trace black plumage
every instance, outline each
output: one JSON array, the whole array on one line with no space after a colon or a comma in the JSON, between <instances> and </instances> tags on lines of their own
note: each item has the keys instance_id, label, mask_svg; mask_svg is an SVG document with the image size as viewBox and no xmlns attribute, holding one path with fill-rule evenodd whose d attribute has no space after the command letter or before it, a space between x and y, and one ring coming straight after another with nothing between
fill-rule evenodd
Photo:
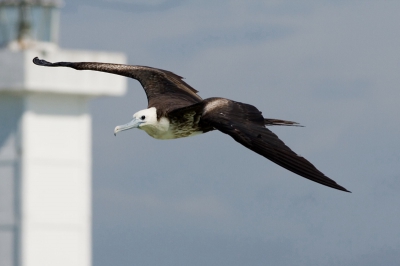
<instances>
[{"instance_id":1,"label":"black plumage","mask_svg":"<svg viewBox=\"0 0 400 266\"><path fill-rule=\"evenodd\" d=\"M213 98L203 99L197 95L197 91L185 82L177 75L169 71L143 66L135 66L105 63L85 62L76 63L66 62L51 63L36 58L32 61L37 65L55 67L69 67L79 70L91 70L105 72L125 76L138 80L145 90L148 100L148 108L156 107L157 119L166 118L170 123L176 138L190 136L192 132L200 131L204 133L213 130L218 130L229 135L242 145L290 171L308 179L329 187L344 191L350 192L326 176L307 160L294 152L270 130L266 126L278 125L299 126L296 122L276 119L264 118L259 110L251 105L222 98Z\"/></svg>"}]
</instances>

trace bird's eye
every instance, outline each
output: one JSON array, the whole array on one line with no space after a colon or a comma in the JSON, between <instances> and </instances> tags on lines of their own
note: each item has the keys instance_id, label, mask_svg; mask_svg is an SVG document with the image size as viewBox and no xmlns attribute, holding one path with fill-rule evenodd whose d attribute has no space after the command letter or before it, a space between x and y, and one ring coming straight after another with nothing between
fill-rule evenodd
<instances>
[{"instance_id":1,"label":"bird's eye","mask_svg":"<svg viewBox=\"0 0 400 266\"><path fill-rule=\"evenodd\" d=\"M144 114L142 117L141 115L141 119L144 120L145 118Z\"/></svg>"}]
</instances>

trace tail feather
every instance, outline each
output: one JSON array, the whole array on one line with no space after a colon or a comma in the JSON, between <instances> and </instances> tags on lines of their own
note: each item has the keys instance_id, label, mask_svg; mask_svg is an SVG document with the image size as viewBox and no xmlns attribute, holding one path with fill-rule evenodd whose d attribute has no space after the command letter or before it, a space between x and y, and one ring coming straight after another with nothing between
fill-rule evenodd
<instances>
[{"instance_id":1,"label":"tail feather","mask_svg":"<svg viewBox=\"0 0 400 266\"><path fill-rule=\"evenodd\" d=\"M303 127L303 126L296 122L284 120L276 119L264 118L264 122L266 126L292 126Z\"/></svg>"}]
</instances>

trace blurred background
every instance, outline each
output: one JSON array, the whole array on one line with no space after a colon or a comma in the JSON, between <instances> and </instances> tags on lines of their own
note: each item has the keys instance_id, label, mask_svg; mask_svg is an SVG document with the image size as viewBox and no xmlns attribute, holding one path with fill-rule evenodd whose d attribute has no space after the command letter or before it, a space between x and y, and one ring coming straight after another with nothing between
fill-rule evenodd
<instances>
[{"instance_id":1,"label":"blurred background","mask_svg":"<svg viewBox=\"0 0 400 266\"><path fill-rule=\"evenodd\" d=\"M231 138L217 131L191 138L167 141L154 140L142 131L128 131L113 137L113 127L129 121L133 113L147 107L147 99L138 81L129 80L125 97L91 99L89 113L92 117L92 186L93 199L92 234L93 265L364 265L400 265L400 118L400 49L400 1L249 1L115 0L69 0L61 7L59 42L60 48L125 53L128 64L145 65L169 70L181 76L205 98L219 96L255 105L267 117L291 120L303 124L304 128L271 128L289 147L309 160L323 172L353 193L345 193L308 181L272 163L238 144ZM49 69L39 68L44 74ZM69 57L61 61L72 61Z\"/></svg>"}]
</instances>

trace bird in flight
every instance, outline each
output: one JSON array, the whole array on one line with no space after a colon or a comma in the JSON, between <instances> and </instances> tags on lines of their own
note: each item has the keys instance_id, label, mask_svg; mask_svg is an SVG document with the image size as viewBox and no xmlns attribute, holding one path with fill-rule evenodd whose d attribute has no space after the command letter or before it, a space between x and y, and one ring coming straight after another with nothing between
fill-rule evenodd
<instances>
[{"instance_id":1,"label":"bird in flight","mask_svg":"<svg viewBox=\"0 0 400 266\"><path fill-rule=\"evenodd\" d=\"M211 131L218 130L230 136L242 145L288 170L303 177L326 186L343 191L350 192L326 176L307 160L294 152L275 134L265 126L283 125L288 126L300 126L295 122L276 119L264 118L259 110L252 105L218 97L203 99L198 95L196 90L184 81L182 77L169 71L145 66L90 62L60 62L52 63L35 57L32 62L37 65L51 67L67 67L79 70L90 70L110 73L132 78L138 80L144 89L148 100L148 108L135 113L132 120L126 124L118 126L114 129L114 134L128 129L137 128L143 130L153 138L165 140L193 136Z\"/></svg>"}]
</instances>

